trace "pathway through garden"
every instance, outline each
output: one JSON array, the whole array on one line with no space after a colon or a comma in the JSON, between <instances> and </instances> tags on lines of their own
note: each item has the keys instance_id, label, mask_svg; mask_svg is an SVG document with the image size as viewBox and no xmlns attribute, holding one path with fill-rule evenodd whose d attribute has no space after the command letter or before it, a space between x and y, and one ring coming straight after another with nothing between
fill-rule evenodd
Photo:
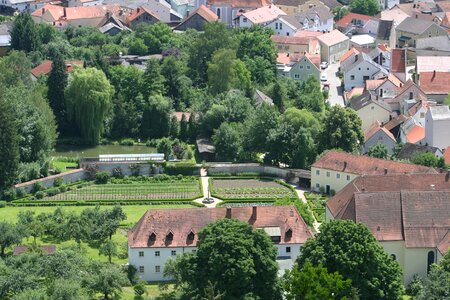
<instances>
[{"instance_id":1,"label":"pathway through garden","mask_svg":"<svg viewBox=\"0 0 450 300\"><path fill-rule=\"evenodd\" d=\"M222 200L215 198L211 196L214 200L214 202L212 203L206 204L202 202L204 198L208 196L209 181L209 177L207 176L207 172L203 167L200 171L202 183L203 193L204 197L200 198L193 201L199 203L206 205L205 206L209 208L216 207Z\"/></svg>"},{"instance_id":2,"label":"pathway through garden","mask_svg":"<svg viewBox=\"0 0 450 300\"><path fill-rule=\"evenodd\" d=\"M306 192L308 191L298 186L294 185L291 184L291 185L295 190L298 196L301 200L301 201L307 205L308 205L307 201L304 195L305 191ZM318 234L319 231L320 233L319 228L321 224L322 223L317 222L313 214L314 221L313 225L314 229Z\"/></svg>"}]
</instances>

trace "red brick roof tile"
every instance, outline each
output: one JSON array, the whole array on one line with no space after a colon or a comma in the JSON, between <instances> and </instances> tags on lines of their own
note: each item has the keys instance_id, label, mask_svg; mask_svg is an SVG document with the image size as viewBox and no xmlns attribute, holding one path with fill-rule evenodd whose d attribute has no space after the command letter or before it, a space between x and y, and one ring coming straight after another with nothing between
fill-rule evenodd
<instances>
[{"instance_id":1,"label":"red brick roof tile","mask_svg":"<svg viewBox=\"0 0 450 300\"><path fill-rule=\"evenodd\" d=\"M336 21L336 26L341 27L346 27L354 20L361 20L368 21L372 19L373 17L366 15L355 13L349 13L338 21L337 23Z\"/></svg>"},{"instance_id":2,"label":"red brick roof tile","mask_svg":"<svg viewBox=\"0 0 450 300\"><path fill-rule=\"evenodd\" d=\"M406 71L406 57L405 50L403 49L392 49L391 63L391 67L390 71L393 73L405 73Z\"/></svg>"},{"instance_id":3,"label":"red brick roof tile","mask_svg":"<svg viewBox=\"0 0 450 300\"><path fill-rule=\"evenodd\" d=\"M50 73L52 66L52 61L48 60L45 60L39 65L32 69L31 72L33 76L37 77L40 75L46 75ZM82 67L84 63L80 60L68 60L66 61L65 61L67 69L66 73L70 73L73 70L75 66L79 66Z\"/></svg>"},{"instance_id":4,"label":"red brick roof tile","mask_svg":"<svg viewBox=\"0 0 450 300\"><path fill-rule=\"evenodd\" d=\"M419 84L421 89L428 95L433 94L446 94L450 93L450 72L421 72L419 75Z\"/></svg>"}]
</instances>

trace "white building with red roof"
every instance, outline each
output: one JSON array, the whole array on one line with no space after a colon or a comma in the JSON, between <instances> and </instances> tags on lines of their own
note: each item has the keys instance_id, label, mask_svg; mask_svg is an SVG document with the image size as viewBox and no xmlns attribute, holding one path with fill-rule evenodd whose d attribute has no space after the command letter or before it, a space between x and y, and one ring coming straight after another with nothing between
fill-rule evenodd
<instances>
[{"instance_id":1,"label":"white building with red roof","mask_svg":"<svg viewBox=\"0 0 450 300\"><path fill-rule=\"evenodd\" d=\"M196 251L199 231L207 225L220 219L233 218L249 223L255 230L264 230L270 237L277 249L277 259L282 266L291 266L301 251L301 247L308 238L313 238L313 234L294 206L255 206L249 207L198 208L180 209L156 209L148 210L138 222L128 233L128 250L129 264L135 266L141 279L147 281L164 281L172 279L163 276L164 266L168 260L181 254Z\"/></svg>"}]
</instances>

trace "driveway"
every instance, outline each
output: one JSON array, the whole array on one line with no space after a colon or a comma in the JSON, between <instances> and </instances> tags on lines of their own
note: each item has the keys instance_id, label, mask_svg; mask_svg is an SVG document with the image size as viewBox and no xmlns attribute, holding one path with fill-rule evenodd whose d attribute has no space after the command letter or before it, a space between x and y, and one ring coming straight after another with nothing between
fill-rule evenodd
<instances>
[{"instance_id":1,"label":"driveway","mask_svg":"<svg viewBox=\"0 0 450 300\"><path fill-rule=\"evenodd\" d=\"M327 100L327 101L331 106L338 105L345 106L344 103L343 95L341 85L341 81L337 75L337 74L339 67L339 63L333 63L335 64L330 64L327 69L321 71L326 74L328 78L327 82L330 86L329 96Z\"/></svg>"}]
</instances>

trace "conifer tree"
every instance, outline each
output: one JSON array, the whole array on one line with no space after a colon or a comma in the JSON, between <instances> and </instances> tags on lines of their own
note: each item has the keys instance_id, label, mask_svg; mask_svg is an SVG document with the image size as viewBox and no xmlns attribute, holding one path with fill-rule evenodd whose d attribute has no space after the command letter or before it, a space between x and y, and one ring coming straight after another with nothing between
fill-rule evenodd
<instances>
[{"instance_id":1,"label":"conifer tree","mask_svg":"<svg viewBox=\"0 0 450 300\"><path fill-rule=\"evenodd\" d=\"M65 104L64 90L67 85L67 79L66 66L63 58L60 53L56 53L52 61L52 68L47 81L48 89L47 95L49 102L49 104L52 109L56 119L59 131L62 134L66 133L68 128Z\"/></svg>"},{"instance_id":2,"label":"conifer tree","mask_svg":"<svg viewBox=\"0 0 450 300\"><path fill-rule=\"evenodd\" d=\"M40 40L39 39L39 34L36 26L29 13L20 13L16 18L13 25L11 32L11 46L13 49L28 52L34 51L38 48Z\"/></svg>"},{"instance_id":3,"label":"conifer tree","mask_svg":"<svg viewBox=\"0 0 450 300\"><path fill-rule=\"evenodd\" d=\"M15 179L19 161L19 138L13 112L8 102L4 99L0 98L0 174L0 192L12 185Z\"/></svg>"}]
</instances>

